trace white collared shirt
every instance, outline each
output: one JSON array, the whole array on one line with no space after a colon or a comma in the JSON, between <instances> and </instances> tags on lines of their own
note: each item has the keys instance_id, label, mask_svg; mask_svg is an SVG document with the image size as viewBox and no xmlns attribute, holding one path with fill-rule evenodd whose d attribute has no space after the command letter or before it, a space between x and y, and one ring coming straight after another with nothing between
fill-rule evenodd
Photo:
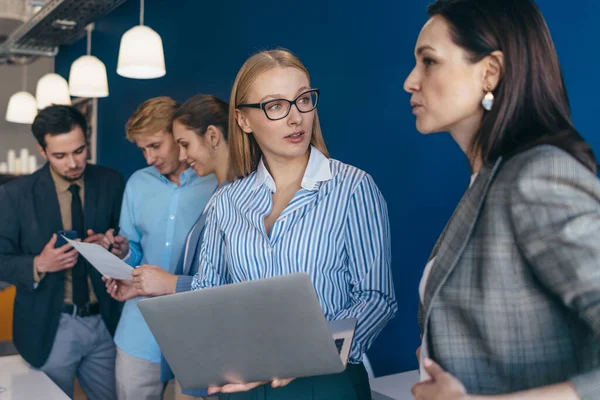
<instances>
[{"instance_id":1,"label":"white collared shirt","mask_svg":"<svg viewBox=\"0 0 600 400\"><path fill-rule=\"evenodd\" d=\"M329 161L318 149L311 147L311 152L307 166L301 183L301 187L306 190L312 191L317 189L317 183L331 180L331 171ZM256 180L252 186L253 190L264 184L270 189L272 193L276 193L276 186L274 181L267 169L262 158L261 159L256 171Z\"/></svg>"}]
</instances>

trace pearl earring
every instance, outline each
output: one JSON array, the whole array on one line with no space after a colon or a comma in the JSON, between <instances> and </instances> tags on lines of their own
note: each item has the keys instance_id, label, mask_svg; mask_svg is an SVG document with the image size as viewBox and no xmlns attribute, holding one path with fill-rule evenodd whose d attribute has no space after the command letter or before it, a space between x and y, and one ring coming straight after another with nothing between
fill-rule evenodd
<instances>
[{"instance_id":1,"label":"pearl earring","mask_svg":"<svg viewBox=\"0 0 600 400\"><path fill-rule=\"evenodd\" d=\"M482 105L485 110L489 111L491 110L494 103L494 96L492 92L491 93L491 88L488 88L488 90L486 94L482 100Z\"/></svg>"},{"instance_id":2,"label":"pearl earring","mask_svg":"<svg viewBox=\"0 0 600 400\"><path fill-rule=\"evenodd\" d=\"M213 148L212 146L213 150L216 150L218 146L213 146Z\"/></svg>"}]
</instances>

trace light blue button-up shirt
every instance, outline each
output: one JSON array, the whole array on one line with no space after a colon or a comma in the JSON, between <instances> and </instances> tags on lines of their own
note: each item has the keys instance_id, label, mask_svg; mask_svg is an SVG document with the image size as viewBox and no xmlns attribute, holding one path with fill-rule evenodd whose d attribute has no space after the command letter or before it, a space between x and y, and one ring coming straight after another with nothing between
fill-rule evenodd
<instances>
[{"instance_id":1,"label":"light blue button-up shirt","mask_svg":"<svg viewBox=\"0 0 600 400\"><path fill-rule=\"evenodd\" d=\"M124 196L120 221L121 234L129 239L130 254L126 261L134 267L145 264L156 265L172 273L174 272L188 233L201 214L217 185L217 181L213 174L207 177L198 177L191 168L181 173L179 186L169 180L153 167L148 167L134 173L127 183ZM115 343L123 351L133 356L157 363L162 359L159 347L139 310L137 303L140 297L126 301L115 335Z\"/></svg>"},{"instance_id":2,"label":"light blue button-up shirt","mask_svg":"<svg viewBox=\"0 0 600 400\"><path fill-rule=\"evenodd\" d=\"M272 195L276 190L275 182L261 161L256 171L220 190L208 207L204 234L199 253L199 270L192 284L194 290L226 284L306 271L311 278L326 318L332 320L356 317L358 322L349 362L360 363L363 355L397 310L391 271L391 238L386 202L372 178L363 171L325 156L313 146L300 189L275 222L269 235L265 230L264 219L272 211Z\"/></svg>"}]
</instances>

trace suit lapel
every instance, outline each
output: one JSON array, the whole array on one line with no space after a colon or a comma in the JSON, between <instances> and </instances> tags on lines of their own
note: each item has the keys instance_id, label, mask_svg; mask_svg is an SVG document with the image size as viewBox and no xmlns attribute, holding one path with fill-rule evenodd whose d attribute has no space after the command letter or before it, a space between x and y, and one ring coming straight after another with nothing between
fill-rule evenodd
<instances>
[{"instance_id":1,"label":"suit lapel","mask_svg":"<svg viewBox=\"0 0 600 400\"><path fill-rule=\"evenodd\" d=\"M44 240L43 248L52 235L63 228L59 204L55 186L51 176L48 163L40 170L40 176L38 182L34 187L34 211L36 214L36 219L42 228L40 237Z\"/></svg>"},{"instance_id":2,"label":"suit lapel","mask_svg":"<svg viewBox=\"0 0 600 400\"><path fill-rule=\"evenodd\" d=\"M84 198L84 222L86 230L93 229L96 224L95 220L99 202L99 195L102 194L97 192L97 185L94 181L94 174L91 166L87 164L84 179L84 185L85 189Z\"/></svg>"},{"instance_id":3,"label":"suit lapel","mask_svg":"<svg viewBox=\"0 0 600 400\"><path fill-rule=\"evenodd\" d=\"M99 207L102 203L104 193L98 189L98 183L96 179L97 175L92 165L88 164L87 163L84 175L84 222L85 231L83 234L86 238L88 229L92 229L96 233L105 233L96 231L98 224L96 223L96 219ZM86 259L87 271L92 282L92 285L97 298L101 298L106 294L104 284L102 280L100 272L91 266ZM104 209L99 212L104 212Z\"/></svg>"},{"instance_id":4,"label":"suit lapel","mask_svg":"<svg viewBox=\"0 0 600 400\"><path fill-rule=\"evenodd\" d=\"M502 162L501 157L492 168L483 167L476 180L464 195L439 239L430 258L436 257L430 272L425 289L423 304L424 317L425 324L429 317L431 305L435 297L460 258L470 238L490 186Z\"/></svg>"}]
</instances>

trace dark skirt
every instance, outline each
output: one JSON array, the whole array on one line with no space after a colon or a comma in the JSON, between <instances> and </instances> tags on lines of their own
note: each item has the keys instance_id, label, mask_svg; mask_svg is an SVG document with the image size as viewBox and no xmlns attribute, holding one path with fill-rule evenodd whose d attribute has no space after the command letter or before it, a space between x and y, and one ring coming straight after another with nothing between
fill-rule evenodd
<instances>
[{"instance_id":1,"label":"dark skirt","mask_svg":"<svg viewBox=\"0 0 600 400\"><path fill-rule=\"evenodd\" d=\"M371 400L371 392L367 372L362 364L348 364L346 370L339 374L327 375L305 378L300 378L293 381L288 385L282 388L272 388L270 384L260 386L250 391L246 392L219 395L219 400L323 400Z\"/></svg>"}]
</instances>

